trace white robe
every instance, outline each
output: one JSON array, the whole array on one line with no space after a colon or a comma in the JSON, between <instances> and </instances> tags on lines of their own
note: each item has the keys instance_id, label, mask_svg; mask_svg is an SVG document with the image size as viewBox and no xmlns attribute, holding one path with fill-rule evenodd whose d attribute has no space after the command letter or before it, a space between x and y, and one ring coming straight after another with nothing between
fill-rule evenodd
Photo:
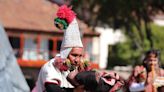
<instances>
[{"instance_id":1,"label":"white robe","mask_svg":"<svg viewBox=\"0 0 164 92\"><path fill-rule=\"evenodd\" d=\"M53 83L58 85L62 88L73 88L73 86L68 82L66 78L69 73L69 71L61 72L57 67L56 69L53 65L53 62L55 62L55 59L52 59L44 65L41 69L39 74L38 79L36 83L36 85L32 91L33 92L44 92L45 90L45 83Z\"/></svg>"},{"instance_id":2,"label":"white robe","mask_svg":"<svg viewBox=\"0 0 164 92\"><path fill-rule=\"evenodd\" d=\"M30 89L28 85L18 64L17 63L16 57L14 55L13 51L6 34L3 28L0 23L0 92L30 92Z\"/></svg>"}]
</instances>

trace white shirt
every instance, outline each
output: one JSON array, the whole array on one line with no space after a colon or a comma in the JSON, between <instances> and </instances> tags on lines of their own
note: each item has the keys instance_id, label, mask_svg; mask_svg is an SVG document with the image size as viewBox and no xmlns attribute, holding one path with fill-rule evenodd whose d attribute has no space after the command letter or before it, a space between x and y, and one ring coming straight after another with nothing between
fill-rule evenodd
<instances>
[{"instance_id":1,"label":"white shirt","mask_svg":"<svg viewBox=\"0 0 164 92\"><path fill-rule=\"evenodd\" d=\"M135 92L144 91L145 85L145 83L143 82L139 83L132 83L129 88L130 92Z\"/></svg>"},{"instance_id":2,"label":"white shirt","mask_svg":"<svg viewBox=\"0 0 164 92\"><path fill-rule=\"evenodd\" d=\"M57 67L56 69L53 65L53 61L54 63L55 59L52 59L44 65L41 69L39 74L38 79L36 83L36 85L32 91L33 92L44 92L45 90L45 83L52 83L57 84L61 87L69 88L73 88L73 86L68 82L66 78L70 71L65 71L61 72Z\"/></svg>"}]
</instances>

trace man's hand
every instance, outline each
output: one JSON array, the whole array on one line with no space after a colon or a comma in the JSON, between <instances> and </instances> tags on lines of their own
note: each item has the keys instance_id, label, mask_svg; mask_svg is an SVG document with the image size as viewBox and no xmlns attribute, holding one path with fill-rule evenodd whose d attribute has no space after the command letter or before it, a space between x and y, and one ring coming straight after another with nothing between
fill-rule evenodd
<instances>
[{"instance_id":1,"label":"man's hand","mask_svg":"<svg viewBox=\"0 0 164 92\"><path fill-rule=\"evenodd\" d=\"M75 79L76 74L77 75L79 71L76 69L72 71L68 74L67 79L72 85L76 87L79 86L79 82L78 84L76 80Z\"/></svg>"}]
</instances>

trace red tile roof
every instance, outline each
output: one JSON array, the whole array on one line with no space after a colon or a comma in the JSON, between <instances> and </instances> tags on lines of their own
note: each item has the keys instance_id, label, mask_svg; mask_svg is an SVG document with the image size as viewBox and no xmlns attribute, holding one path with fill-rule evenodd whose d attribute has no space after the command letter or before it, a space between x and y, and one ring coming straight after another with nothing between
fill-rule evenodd
<instances>
[{"instance_id":1,"label":"red tile roof","mask_svg":"<svg viewBox=\"0 0 164 92\"><path fill-rule=\"evenodd\" d=\"M0 0L0 20L5 27L11 28L28 29L45 30L55 30L55 28L53 24L53 20L55 16L55 13L58 8L58 6L46 0Z\"/></svg>"},{"instance_id":2,"label":"red tile roof","mask_svg":"<svg viewBox=\"0 0 164 92\"><path fill-rule=\"evenodd\" d=\"M0 0L0 20L6 29L7 28L22 29L31 30L38 31L36 30L48 31L59 30L54 26L54 22L53 21L56 16L55 15L56 11L57 13L58 5L54 4L51 2L47 0ZM87 34L91 34L99 35L98 33L92 32L86 24L79 20L78 21L80 28L81 29Z\"/></svg>"}]
</instances>

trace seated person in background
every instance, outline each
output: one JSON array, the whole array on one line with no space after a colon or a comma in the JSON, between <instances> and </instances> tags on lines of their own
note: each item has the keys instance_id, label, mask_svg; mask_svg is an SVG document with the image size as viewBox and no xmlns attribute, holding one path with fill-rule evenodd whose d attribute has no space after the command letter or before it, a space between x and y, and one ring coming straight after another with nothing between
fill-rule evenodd
<instances>
[{"instance_id":1,"label":"seated person in background","mask_svg":"<svg viewBox=\"0 0 164 92\"><path fill-rule=\"evenodd\" d=\"M76 87L78 87L82 89L77 92L84 92L84 90L88 92L115 92L121 88L124 84L124 80L119 77L119 75L113 72L101 72L90 70L91 71L87 71L79 72L75 70L73 71L68 75L67 79L70 83Z\"/></svg>"},{"instance_id":2,"label":"seated person in background","mask_svg":"<svg viewBox=\"0 0 164 92\"><path fill-rule=\"evenodd\" d=\"M162 83L162 77L164 77L164 73L163 69L160 68L159 53L159 51L157 50L150 50L146 52L145 57L143 61L143 65L139 66L136 66L133 71L133 72L128 81L128 85L130 92L143 92L141 91L148 92L155 92L153 91L157 92L157 90L159 91L160 90L164 89L162 88L163 84L157 83L157 81L161 80ZM160 87L160 89L158 90L157 88ZM161 92L163 92L162 90Z\"/></svg>"}]
</instances>

